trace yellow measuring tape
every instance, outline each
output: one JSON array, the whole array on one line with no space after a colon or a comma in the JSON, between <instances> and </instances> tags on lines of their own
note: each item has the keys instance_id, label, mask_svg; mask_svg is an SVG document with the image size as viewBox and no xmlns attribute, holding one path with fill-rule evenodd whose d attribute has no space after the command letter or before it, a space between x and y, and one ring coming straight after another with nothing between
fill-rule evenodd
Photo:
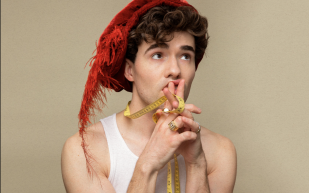
<instances>
[{"instance_id":1,"label":"yellow measuring tape","mask_svg":"<svg viewBox=\"0 0 309 193\"><path fill-rule=\"evenodd\" d=\"M135 119L157 108L165 102L168 99L164 96L137 112L131 115L130 112L129 106L131 102L132 101L129 101L126 108L124 112L124 116L129 117L127 118ZM180 189L179 172L179 168L178 163L177 156L175 153L174 156L175 168L174 187L175 193L180 193ZM180 97L176 95L174 95L177 99L179 102L178 108L170 111L163 111L166 113L177 113L179 114L183 112L185 104L183 99ZM172 184L171 164L169 161L168 166L167 186L167 193L172 193ZM154 113L152 117L153 120L156 124L158 120L156 113Z\"/></svg>"},{"instance_id":2,"label":"yellow measuring tape","mask_svg":"<svg viewBox=\"0 0 309 193\"><path fill-rule=\"evenodd\" d=\"M168 99L164 96L154 102L137 112L131 115L130 112L129 106L131 102L132 101L129 101L126 108L124 112L124 116L129 117L127 118L135 119L142 116L147 113L157 108L165 102ZM176 95L172 94L178 99L179 103L178 108L170 111L166 111L166 113L177 113L179 114L183 112L185 104L184 105L184 100L180 97ZM156 113L154 113L152 118L155 123L157 123L157 118Z\"/></svg>"}]
</instances>

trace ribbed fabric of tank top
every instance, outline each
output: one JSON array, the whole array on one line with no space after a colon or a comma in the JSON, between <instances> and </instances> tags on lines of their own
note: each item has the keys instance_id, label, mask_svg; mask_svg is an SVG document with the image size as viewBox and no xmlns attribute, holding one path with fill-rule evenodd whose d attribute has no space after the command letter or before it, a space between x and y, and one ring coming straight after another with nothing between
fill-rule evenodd
<instances>
[{"instance_id":1,"label":"ribbed fabric of tank top","mask_svg":"<svg viewBox=\"0 0 309 193\"><path fill-rule=\"evenodd\" d=\"M108 179L111 183L117 193L125 193L131 180L138 157L129 149L121 135L117 126L116 119L116 113L110 116L100 120L103 126L105 132L109 150L110 158L110 173ZM157 177L156 186L156 193L163 193L167 192L167 163L159 172ZM185 164L183 156L179 155L177 158L178 159L180 183L181 193L185 193L186 177L186 171ZM174 164L174 160L171 160L172 170L172 188L174 193L174 170L175 166Z\"/></svg>"}]
</instances>

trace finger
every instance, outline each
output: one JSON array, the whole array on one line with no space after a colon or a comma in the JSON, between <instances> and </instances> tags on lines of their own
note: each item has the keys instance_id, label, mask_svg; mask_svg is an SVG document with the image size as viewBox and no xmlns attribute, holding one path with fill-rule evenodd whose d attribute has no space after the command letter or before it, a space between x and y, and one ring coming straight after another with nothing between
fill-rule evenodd
<instances>
[{"instance_id":1,"label":"finger","mask_svg":"<svg viewBox=\"0 0 309 193\"><path fill-rule=\"evenodd\" d=\"M191 119L194 120L194 118L192 114L193 113L199 114L201 113L201 109L192 104L185 104L185 108L181 114L180 115Z\"/></svg>"},{"instance_id":2,"label":"finger","mask_svg":"<svg viewBox=\"0 0 309 193\"><path fill-rule=\"evenodd\" d=\"M186 141L195 140L197 138L197 134L193 132L189 131L184 131L186 132L183 132L176 136L177 140L181 143L185 142Z\"/></svg>"},{"instance_id":3,"label":"finger","mask_svg":"<svg viewBox=\"0 0 309 193\"><path fill-rule=\"evenodd\" d=\"M179 116L177 117L173 120L171 121L174 121L175 126L179 129L184 127L184 123L182 119L182 116Z\"/></svg>"},{"instance_id":4,"label":"finger","mask_svg":"<svg viewBox=\"0 0 309 193\"><path fill-rule=\"evenodd\" d=\"M198 132L200 125L198 123L191 119L181 116L182 120L183 126L184 127L190 128L192 132L196 132L194 133Z\"/></svg>"},{"instance_id":5,"label":"finger","mask_svg":"<svg viewBox=\"0 0 309 193\"><path fill-rule=\"evenodd\" d=\"M176 95L182 98L184 98L184 89L185 81L183 78L179 83L177 88ZM177 105L178 107L178 103L177 101Z\"/></svg>"},{"instance_id":6,"label":"finger","mask_svg":"<svg viewBox=\"0 0 309 193\"><path fill-rule=\"evenodd\" d=\"M156 112L157 119L160 119L161 116L163 112L162 113L162 109L158 109Z\"/></svg>"},{"instance_id":7,"label":"finger","mask_svg":"<svg viewBox=\"0 0 309 193\"><path fill-rule=\"evenodd\" d=\"M185 104L185 110L187 110L191 112L192 113L199 114L203 111L202 110L193 104Z\"/></svg>"},{"instance_id":8,"label":"finger","mask_svg":"<svg viewBox=\"0 0 309 193\"><path fill-rule=\"evenodd\" d=\"M175 119L176 119L177 116L179 116L179 114L173 113L164 113L164 111L162 109L158 112L160 112L160 116L163 117L164 117L164 119L162 118L158 120L157 125L158 127L162 127L162 126L168 130L169 127L168 124ZM169 104L165 104L169 102L167 101L166 101L164 105L164 108L168 108L166 106Z\"/></svg>"},{"instance_id":9,"label":"finger","mask_svg":"<svg viewBox=\"0 0 309 193\"><path fill-rule=\"evenodd\" d=\"M169 91L174 94L175 92L175 86L173 82L169 82L168 87Z\"/></svg>"},{"instance_id":10,"label":"finger","mask_svg":"<svg viewBox=\"0 0 309 193\"><path fill-rule=\"evenodd\" d=\"M192 114L192 112L198 114L202 113L201 112L201 109L197 108L196 106L192 104L188 104L188 106L186 103L185 108L181 114L180 115L191 119L194 120L194 118Z\"/></svg>"},{"instance_id":11,"label":"finger","mask_svg":"<svg viewBox=\"0 0 309 193\"><path fill-rule=\"evenodd\" d=\"M168 114L164 113L162 109L159 109L156 111L157 121L156 125L160 125L165 121L168 116Z\"/></svg>"},{"instance_id":12,"label":"finger","mask_svg":"<svg viewBox=\"0 0 309 193\"><path fill-rule=\"evenodd\" d=\"M171 94L174 93L175 88L174 83L171 82L168 84L168 88L164 88L163 91L167 99L172 99L173 95ZM166 108L170 110L172 110L173 109L171 101L167 100L165 103L164 108Z\"/></svg>"},{"instance_id":13,"label":"finger","mask_svg":"<svg viewBox=\"0 0 309 193\"><path fill-rule=\"evenodd\" d=\"M173 120L176 127L179 128L180 128L185 131L191 131L195 132L199 130L198 129L199 125L193 120L189 118L181 116L179 116Z\"/></svg>"},{"instance_id":14,"label":"finger","mask_svg":"<svg viewBox=\"0 0 309 193\"><path fill-rule=\"evenodd\" d=\"M168 99L171 105L172 109L174 109L178 108L178 101L174 95L175 94L176 96L175 88L176 90L175 85L173 82L171 82L169 83L170 87L169 89L171 94L170 94Z\"/></svg>"},{"instance_id":15,"label":"finger","mask_svg":"<svg viewBox=\"0 0 309 193\"><path fill-rule=\"evenodd\" d=\"M163 91L166 97L167 98L170 105L169 108L170 106L170 110L173 110L171 109L176 108L178 107L178 105L175 107L175 104L173 103L177 102L178 103L176 98L174 97L172 93L173 93L171 90L165 89ZM169 83L171 84L175 85L173 83ZM175 87L173 86L172 86L170 87Z\"/></svg>"},{"instance_id":16,"label":"finger","mask_svg":"<svg viewBox=\"0 0 309 193\"><path fill-rule=\"evenodd\" d=\"M160 127L164 126L163 127L167 130L165 131L169 130L170 132L174 132L177 130L173 131L172 131L169 125L169 122L170 124L173 120L175 122L176 119L180 119L178 121L178 122L182 122L181 119L182 118L178 118L179 116L179 114L175 113L170 113L165 115L167 115L167 116L165 120L161 123ZM179 129L181 127L182 124L183 126L183 123L176 125ZM163 114L165 114L164 112ZM179 126L180 124L180 127Z\"/></svg>"},{"instance_id":17,"label":"finger","mask_svg":"<svg viewBox=\"0 0 309 193\"><path fill-rule=\"evenodd\" d=\"M188 118L194 120L194 118L191 112L185 108L181 114L180 115Z\"/></svg>"},{"instance_id":18,"label":"finger","mask_svg":"<svg viewBox=\"0 0 309 193\"><path fill-rule=\"evenodd\" d=\"M184 127L183 130L183 132L188 131L192 132L190 131L192 130L188 127Z\"/></svg>"}]
</instances>

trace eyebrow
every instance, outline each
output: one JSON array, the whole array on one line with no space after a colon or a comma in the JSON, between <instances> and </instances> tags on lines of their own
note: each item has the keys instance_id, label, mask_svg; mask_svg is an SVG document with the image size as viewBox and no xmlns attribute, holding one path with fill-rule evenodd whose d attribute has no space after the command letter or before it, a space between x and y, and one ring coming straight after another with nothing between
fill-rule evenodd
<instances>
[{"instance_id":1,"label":"eyebrow","mask_svg":"<svg viewBox=\"0 0 309 193\"><path fill-rule=\"evenodd\" d=\"M165 43L161 43L160 45L158 44L153 44L146 50L144 54L145 54L149 51L151 50L159 47L168 49L169 47L169 45ZM188 45L184 45L179 48L182 50L193 51L191 52L195 53L195 51L193 47Z\"/></svg>"},{"instance_id":2,"label":"eyebrow","mask_svg":"<svg viewBox=\"0 0 309 193\"><path fill-rule=\"evenodd\" d=\"M146 54L149 50L154 49L159 47L163 48L164 48L168 49L169 47L166 43L162 43L161 42L160 47L159 44L155 43L157 44L152 44L145 52L144 54Z\"/></svg>"},{"instance_id":3,"label":"eyebrow","mask_svg":"<svg viewBox=\"0 0 309 193\"><path fill-rule=\"evenodd\" d=\"M193 47L188 45L185 45L180 47L181 50L185 50L192 51L194 54L195 52L195 51Z\"/></svg>"}]
</instances>

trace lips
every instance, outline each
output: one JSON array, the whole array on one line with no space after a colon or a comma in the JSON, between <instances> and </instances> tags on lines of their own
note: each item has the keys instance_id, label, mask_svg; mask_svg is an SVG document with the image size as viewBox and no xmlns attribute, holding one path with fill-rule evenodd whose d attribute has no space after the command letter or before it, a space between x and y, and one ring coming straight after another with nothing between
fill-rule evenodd
<instances>
[{"instance_id":1,"label":"lips","mask_svg":"<svg viewBox=\"0 0 309 193\"><path fill-rule=\"evenodd\" d=\"M165 88L168 88L168 84L171 82L174 83L175 87L175 91L174 94L176 94L178 86L181 80L182 79L177 79L179 80L169 81L167 84L162 90Z\"/></svg>"}]
</instances>

